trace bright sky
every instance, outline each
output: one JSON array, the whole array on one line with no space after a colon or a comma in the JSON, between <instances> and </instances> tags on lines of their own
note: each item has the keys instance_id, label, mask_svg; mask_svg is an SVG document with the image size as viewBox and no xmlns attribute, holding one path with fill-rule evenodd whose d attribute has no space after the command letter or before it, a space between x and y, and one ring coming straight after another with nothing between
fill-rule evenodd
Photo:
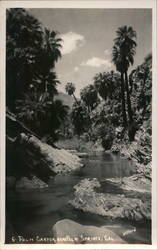
<instances>
[{"instance_id":1,"label":"bright sky","mask_svg":"<svg viewBox=\"0 0 157 250\"><path fill-rule=\"evenodd\" d=\"M111 61L111 53L114 39L116 35L116 31L118 27L126 25L132 26L137 33L137 46L134 67L142 63L145 56L152 51L152 18L150 9L31 9L30 12L45 26L51 29L58 31L63 40L62 58L56 65L56 70L58 74L58 77L62 84L58 88L60 91L65 92L65 84L70 81L74 83L76 87L76 95L78 96L81 88L89 84L93 83L93 78L97 72L109 71L115 68Z\"/></svg>"}]
</instances>

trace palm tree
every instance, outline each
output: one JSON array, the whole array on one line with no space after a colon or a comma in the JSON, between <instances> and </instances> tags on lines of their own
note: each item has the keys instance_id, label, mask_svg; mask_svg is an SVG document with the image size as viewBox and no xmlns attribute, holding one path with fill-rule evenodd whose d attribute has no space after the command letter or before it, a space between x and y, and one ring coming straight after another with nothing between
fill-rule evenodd
<instances>
[{"instance_id":1,"label":"palm tree","mask_svg":"<svg viewBox=\"0 0 157 250\"><path fill-rule=\"evenodd\" d=\"M127 127L127 118L126 114L125 97L125 92L124 81L124 77L123 73L124 74L122 62L122 58L120 52L120 50L118 46L114 45L113 47L112 56L112 60L116 67L117 71L119 71L121 75L121 99L122 105L121 103L122 107L123 121L123 126L126 127Z\"/></svg>"},{"instance_id":2,"label":"palm tree","mask_svg":"<svg viewBox=\"0 0 157 250\"><path fill-rule=\"evenodd\" d=\"M81 90L80 95L81 98L83 102L84 102L88 109L88 110L89 115L91 111L95 108L98 103L98 99L99 101L97 91L94 85L90 84L91 85L88 85Z\"/></svg>"},{"instance_id":3,"label":"palm tree","mask_svg":"<svg viewBox=\"0 0 157 250\"><path fill-rule=\"evenodd\" d=\"M111 99L113 99L113 96L114 98L117 91L117 84L119 81L119 74L118 74L113 71L109 72L105 72L96 74L94 78L94 85L98 92L101 97L105 100L108 98Z\"/></svg>"},{"instance_id":4,"label":"palm tree","mask_svg":"<svg viewBox=\"0 0 157 250\"><path fill-rule=\"evenodd\" d=\"M30 92L29 94L25 94L23 100L17 100L16 111L18 119L22 121L33 131L39 136L44 136L48 134L55 134L55 130L59 128L62 123L65 119L68 113L68 106L65 105L59 100L52 101L54 100L48 96L50 95L43 94L42 96L37 93L35 95L35 92Z\"/></svg>"},{"instance_id":5,"label":"palm tree","mask_svg":"<svg viewBox=\"0 0 157 250\"><path fill-rule=\"evenodd\" d=\"M120 65L121 71L125 77L125 84L127 96L128 113L129 119L129 121L130 125L133 121L131 104L129 87L128 82L128 69L130 65L133 65L134 61L134 56L136 52L135 48L136 48L137 45L134 39L136 39L136 33L133 29L132 27L123 26L123 27L118 28L117 32L117 36L115 40L115 46L118 48Z\"/></svg>"},{"instance_id":6,"label":"palm tree","mask_svg":"<svg viewBox=\"0 0 157 250\"><path fill-rule=\"evenodd\" d=\"M71 97L71 94L74 98L76 103L79 104L74 94L75 90L76 89L74 84L70 82L68 82L65 87L65 89L69 96L70 95Z\"/></svg>"},{"instance_id":7,"label":"palm tree","mask_svg":"<svg viewBox=\"0 0 157 250\"><path fill-rule=\"evenodd\" d=\"M58 128L62 122L63 121L64 121L68 114L69 108L69 106L63 104L61 100L55 100L53 103L53 107L54 113L57 121L55 122L58 124Z\"/></svg>"},{"instance_id":8,"label":"palm tree","mask_svg":"<svg viewBox=\"0 0 157 250\"><path fill-rule=\"evenodd\" d=\"M77 103L75 102L74 102L71 113L71 119L72 123L74 126L75 131L78 136L82 135L81 134L89 129L89 127L91 124L89 120L88 110L87 109L83 102L80 101L80 99Z\"/></svg>"},{"instance_id":9,"label":"palm tree","mask_svg":"<svg viewBox=\"0 0 157 250\"><path fill-rule=\"evenodd\" d=\"M59 83L60 85L60 81L58 79L56 72L53 71L51 72L48 73L50 74L44 75L41 73L39 73L34 76L33 83L35 88L37 92L41 94L41 96L45 94L45 93L49 95L52 99L53 98L55 94L56 96L58 93L57 88L56 88ZM46 85L42 83L45 83L46 81Z\"/></svg>"},{"instance_id":10,"label":"palm tree","mask_svg":"<svg viewBox=\"0 0 157 250\"><path fill-rule=\"evenodd\" d=\"M10 8L12 9L7 9L6 13L7 17L6 24L6 74L7 104L10 109L15 113L15 105L16 99L20 98L23 93L28 90L29 85L32 81L35 71L36 60L38 52L41 48L42 40L42 29L41 25L38 20L31 15L26 10L19 8Z\"/></svg>"},{"instance_id":11,"label":"palm tree","mask_svg":"<svg viewBox=\"0 0 157 250\"><path fill-rule=\"evenodd\" d=\"M61 43L62 39L58 37L58 33L55 31L50 31L49 29L45 29L43 33L43 38L42 47L39 51L38 53L37 70L37 78L39 75L39 80L42 81L43 89L44 92L47 92L49 83L48 79L50 79L50 75L51 75L55 74L53 73L56 62L61 58Z\"/></svg>"},{"instance_id":12,"label":"palm tree","mask_svg":"<svg viewBox=\"0 0 157 250\"><path fill-rule=\"evenodd\" d=\"M49 63L54 67L56 62L57 62L60 57L61 59L61 53L60 48L61 50L62 44L61 46L62 39L58 37L58 32L54 31L50 31L49 29L45 28L44 33L44 43L43 45L45 52L47 55L49 59Z\"/></svg>"},{"instance_id":13,"label":"palm tree","mask_svg":"<svg viewBox=\"0 0 157 250\"><path fill-rule=\"evenodd\" d=\"M91 116L92 112L92 111L98 104L98 102L99 100L97 91L94 85L90 84L88 85L82 89L81 88L80 94L81 100L86 107L87 107L86 112L87 113L86 116L88 117L89 123L89 130L88 133L90 141L93 133Z\"/></svg>"},{"instance_id":14,"label":"palm tree","mask_svg":"<svg viewBox=\"0 0 157 250\"><path fill-rule=\"evenodd\" d=\"M106 77L106 72L102 72L104 73L97 73L94 78L94 85L98 92L100 96L101 97L106 100L106 99L108 95L108 86L106 86L106 79L105 75Z\"/></svg>"}]
</instances>

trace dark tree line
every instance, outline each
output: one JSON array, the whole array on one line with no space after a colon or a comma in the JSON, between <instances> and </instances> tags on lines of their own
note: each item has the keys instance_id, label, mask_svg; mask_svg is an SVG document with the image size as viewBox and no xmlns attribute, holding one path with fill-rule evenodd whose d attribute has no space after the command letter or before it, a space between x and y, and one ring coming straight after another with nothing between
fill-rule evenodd
<instances>
[{"instance_id":1,"label":"dark tree line","mask_svg":"<svg viewBox=\"0 0 157 250\"><path fill-rule=\"evenodd\" d=\"M67 113L67 107L63 105L61 101L54 101L54 97L57 93L57 85L60 83L55 72L55 66L57 62L61 57L61 39L58 34L58 32L44 28L42 26L38 20L32 16L29 12L24 9L14 9L7 9L6 38L6 59L7 57L6 66L6 103L9 110L17 115L18 118L25 122L27 126L41 136L45 136L47 134L51 134L54 136L56 130L65 118Z\"/></svg>"}]
</instances>

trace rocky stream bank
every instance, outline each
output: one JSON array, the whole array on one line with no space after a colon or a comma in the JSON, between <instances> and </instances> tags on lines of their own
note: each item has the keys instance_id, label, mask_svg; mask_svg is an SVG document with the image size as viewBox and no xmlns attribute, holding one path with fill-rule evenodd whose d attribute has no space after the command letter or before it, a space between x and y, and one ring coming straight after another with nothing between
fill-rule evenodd
<instances>
[{"instance_id":1,"label":"rocky stream bank","mask_svg":"<svg viewBox=\"0 0 157 250\"><path fill-rule=\"evenodd\" d=\"M6 182L7 188L12 189L29 189L44 188L48 187L47 182L49 179L58 174L66 174L78 169L80 169L83 165L80 158L76 155L66 150L57 148L57 147L49 145L44 142L39 138L31 133L25 126L16 119L13 115L7 114L7 135L6 139L7 147L7 173Z\"/></svg>"},{"instance_id":2,"label":"rocky stream bank","mask_svg":"<svg viewBox=\"0 0 157 250\"><path fill-rule=\"evenodd\" d=\"M77 209L106 217L109 217L114 220L117 219L125 219L138 222L151 221L151 136L150 125L148 121L146 121L141 128L137 133L134 142L130 143L116 143L112 146L111 151L113 153L120 154L121 157L127 159L132 162L135 167L135 171L133 175L128 177L118 178L113 178L105 179L100 181L97 179L87 179L83 180L74 187L74 199L69 202L76 209ZM115 194L107 188L106 191L106 185L111 187L110 190L114 189Z\"/></svg>"}]
</instances>

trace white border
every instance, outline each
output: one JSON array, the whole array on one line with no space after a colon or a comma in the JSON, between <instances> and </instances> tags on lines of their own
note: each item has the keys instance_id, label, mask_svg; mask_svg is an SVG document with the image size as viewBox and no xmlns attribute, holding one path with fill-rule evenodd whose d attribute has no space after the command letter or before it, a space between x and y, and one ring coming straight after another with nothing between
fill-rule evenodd
<instances>
[{"instance_id":1,"label":"white border","mask_svg":"<svg viewBox=\"0 0 157 250\"><path fill-rule=\"evenodd\" d=\"M153 9L153 18L152 16L153 25L152 30L153 34L152 41L153 44L152 45L153 51L152 49L153 55L153 82L152 91L153 95L152 102L152 243L155 242L153 243L157 244L157 1L155 1L155 6Z\"/></svg>"},{"instance_id":2,"label":"white border","mask_svg":"<svg viewBox=\"0 0 157 250\"><path fill-rule=\"evenodd\" d=\"M157 249L157 182L157 48L157 31L156 33L157 25L156 26L157 19L156 12L157 0L120 0L108 1L104 0L100 1L73 1L59 1L22 1L0 1L0 37L1 35L0 44L0 69L2 73L0 76L0 167L1 165L0 172L1 203L0 210L1 214L0 221L1 225L0 230L0 237L1 243L0 248L1 250L34 249L78 249L141 249L139 250L148 249ZM112 8L151 8L153 11L153 37L152 41L153 55L153 85L152 116L152 126L153 130L152 143L153 150L152 151L152 167L153 165L152 174L153 177L152 192L152 245L140 245L126 244L122 245L114 244L111 245L107 244L84 244L86 245L52 244L4 244L5 228L5 191L5 146L5 22L5 12L7 8L17 8L15 7L22 8L93 8Z\"/></svg>"}]
</instances>

